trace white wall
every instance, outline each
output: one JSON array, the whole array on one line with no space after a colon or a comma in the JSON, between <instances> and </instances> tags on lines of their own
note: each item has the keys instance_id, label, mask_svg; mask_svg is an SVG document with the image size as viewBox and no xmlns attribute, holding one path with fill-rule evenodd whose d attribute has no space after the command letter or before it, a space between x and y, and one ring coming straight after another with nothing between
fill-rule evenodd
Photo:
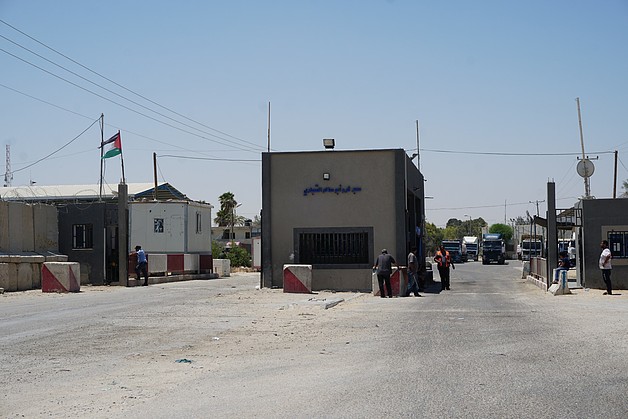
<instances>
[{"instance_id":1,"label":"white wall","mask_svg":"<svg viewBox=\"0 0 628 419\"><path fill-rule=\"evenodd\" d=\"M129 207L129 220L130 248L132 249L139 244L148 253L199 253L211 251L211 205L181 201L151 202L130 202ZM196 232L196 212L201 213L201 233ZM163 232L155 231L155 219L163 220Z\"/></svg>"}]
</instances>

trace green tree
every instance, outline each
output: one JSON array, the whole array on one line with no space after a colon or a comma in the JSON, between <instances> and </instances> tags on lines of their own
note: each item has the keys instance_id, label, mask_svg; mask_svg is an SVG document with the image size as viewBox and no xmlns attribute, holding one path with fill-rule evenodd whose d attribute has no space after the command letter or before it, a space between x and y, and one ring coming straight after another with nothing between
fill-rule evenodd
<instances>
[{"instance_id":1,"label":"green tree","mask_svg":"<svg viewBox=\"0 0 628 419\"><path fill-rule=\"evenodd\" d=\"M246 217L240 216L234 214L236 206L238 205L233 193L230 192L226 192L219 196L220 210L218 210L214 219L215 224L221 227L224 227L233 225L242 226L246 222Z\"/></svg>"},{"instance_id":2,"label":"green tree","mask_svg":"<svg viewBox=\"0 0 628 419\"><path fill-rule=\"evenodd\" d=\"M511 239L513 235L513 231L511 227L505 224L498 223L490 226L489 231L489 233L501 233L504 240L507 241L511 240Z\"/></svg>"},{"instance_id":3,"label":"green tree","mask_svg":"<svg viewBox=\"0 0 628 419\"><path fill-rule=\"evenodd\" d=\"M624 197L628 197L628 179L623 181L622 187L624 191L622 195L620 196Z\"/></svg>"},{"instance_id":4,"label":"green tree","mask_svg":"<svg viewBox=\"0 0 628 419\"><path fill-rule=\"evenodd\" d=\"M438 228L435 224L427 222L425 224L425 237L426 255L430 254L434 254L443 239L443 229Z\"/></svg>"}]
</instances>

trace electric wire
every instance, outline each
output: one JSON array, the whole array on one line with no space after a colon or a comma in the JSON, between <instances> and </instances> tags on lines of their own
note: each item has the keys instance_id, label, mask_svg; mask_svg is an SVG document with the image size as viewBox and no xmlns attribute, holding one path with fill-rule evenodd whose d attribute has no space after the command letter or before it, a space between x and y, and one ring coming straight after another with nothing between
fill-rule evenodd
<instances>
[{"instance_id":1,"label":"electric wire","mask_svg":"<svg viewBox=\"0 0 628 419\"><path fill-rule=\"evenodd\" d=\"M64 70L77 77L118 97L146 110L154 113L173 122L180 124L184 126L198 131L204 134L225 140L222 138L215 135L199 129L189 124L183 123L160 112L158 112L140 103L123 96L116 92L90 80L75 72L50 60L35 52L11 40L0 34L0 38L2 38L27 51L53 65ZM251 144L261 150L262 146Z\"/></svg>"},{"instance_id":2,"label":"electric wire","mask_svg":"<svg viewBox=\"0 0 628 419\"><path fill-rule=\"evenodd\" d=\"M90 93L102 99L117 105L132 112L136 113L149 119L172 128L203 139L223 145L232 147L241 151L252 152L252 150L236 146L235 144L231 144L216 140L217 139L211 139L201 135L189 131L158 119L113 100L64 78L22 58L11 53L1 48L0 51L1 51L25 63L30 65L80 89Z\"/></svg>"},{"instance_id":3,"label":"electric wire","mask_svg":"<svg viewBox=\"0 0 628 419\"><path fill-rule=\"evenodd\" d=\"M195 160L200 160L219 161L242 162L261 162L261 159L238 159L220 158L198 157L173 155L165 154L163 155L159 155L156 157L164 157L175 158Z\"/></svg>"},{"instance_id":4,"label":"electric wire","mask_svg":"<svg viewBox=\"0 0 628 419\"><path fill-rule=\"evenodd\" d=\"M180 150L196 153L206 154L206 151L199 151L190 149L176 144L172 144L152 137L147 136L125 128L110 124L104 124L108 127L123 131L127 134L131 134L150 141L169 146L174 147ZM81 117L87 119L92 120L92 117L85 115L55 104L45 100L26 93L0 83L0 87L1 87L47 105ZM55 157L58 158L62 158L82 153L91 152L91 149L68 155ZM234 150L214 150L214 152L219 151L229 152Z\"/></svg>"},{"instance_id":5,"label":"electric wire","mask_svg":"<svg viewBox=\"0 0 628 419\"><path fill-rule=\"evenodd\" d=\"M42 42L1 19L0 22L37 43L66 59L86 70L119 87L124 90L137 96L147 101L184 119L241 142L257 148L261 148L258 144L248 141L219 130L188 117L172 109L162 105L134 91L86 66L66 55ZM72 72L63 67L33 52L19 44L3 36L3 38L28 51L66 70ZM91 83L109 91L109 90L89 80L85 79ZM146 108L158 114L162 115L152 109ZM202 130L189 126L192 128L202 132ZM131 102L136 103L127 98L123 98ZM213 134L204 132L208 135L216 136ZM181 124L188 126L179 121L175 121ZM113 93L121 97L118 93ZM77 74L73 72L71 74ZM76 75L79 77L84 77ZM168 117L166 118L173 119Z\"/></svg>"},{"instance_id":6,"label":"electric wire","mask_svg":"<svg viewBox=\"0 0 628 419\"><path fill-rule=\"evenodd\" d=\"M33 163L21 168L14 170L12 170L12 174L13 173L19 172L33 166L46 159L57 153L59 151L63 149L72 143L80 137L86 132L95 124L101 119L99 118L98 118L84 130L78 135L68 142L61 147L44 157L38 160Z\"/></svg>"},{"instance_id":7,"label":"electric wire","mask_svg":"<svg viewBox=\"0 0 628 419\"><path fill-rule=\"evenodd\" d=\"M578 156L583 154L581 153L574 152L572 153L523 153L517 152L513 153L505 152L479 152L469 151L447 150L425 149L420 149L423 151L437 153L458 154L462 154L483 155L506 156ZM601 151L599 152L592 152L588 154L611 154L615 151Z\"/></svg>"}]
</instances>

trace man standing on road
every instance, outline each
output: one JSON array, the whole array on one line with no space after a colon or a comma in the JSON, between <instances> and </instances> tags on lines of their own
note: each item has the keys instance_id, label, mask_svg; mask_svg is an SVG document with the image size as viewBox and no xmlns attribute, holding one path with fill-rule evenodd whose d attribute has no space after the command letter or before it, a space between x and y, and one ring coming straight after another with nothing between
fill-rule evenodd
<instances>
[{"instance_id":1,"label":"man standing on road","mask_svg":"<svg viewBox=\"0 0 628 419\"><path fill-rule=\"evenodd\" d=\"M454 269L456 268L451 261L450 253L441 245L434 258L435 262L437 262L438 266L439 275L441 280L441 290L450 290L450 266Z\"/></svg>"},{"instance_id":2,"label":"man standing on road","mask_svg":"<svg viewBox=\"0 0 628 419\"><path fill-rule=\"evenodd\" d=\"M599 261L599 268L601 269L602 277L606 285L607 291L602 294L606 295L612 295L611 272L612 268L611 263L612 255L610 249L608 248L609 244L607 240L602 240L600 246L602 250Z\"/></svg>"},{"instance_id":3,"label":"man standing on road","mask_svg":"<svg viewBox=\"0 0 628 419\"><path fill-rule=\"evenodd\" d=\"M408 255L407 260L407 266L408 284L405 296L409 296L411 292L417 297L421 297L418 291L418 265L418 261L416 255L417 248L413 247Z\"/></svg>"},{"instance_id":4,"label":"man standing on road","mask_svg":"<svg viewBox=\"0 0 628 419\"><path fill-rule=\"evenodd\" d=\"M390 278L392 273L392 265L398 266L395 260L392 256L388 254L387 249L382 249L382 251L375 262L373 269L377 271L377 275L380 293L380 298L386 298L386 294L384 288L384 283L385 283L389 298L393 298L391 282Z\"/></svg>"},{"instance_id":5,"label":"man standing on road","mask_svg":"<svg viewBox=\"0 0 628 419\"><path fill-rule=\"evenodd\" d=\"M144 280L143 286L148 286L148 276L147 257L144 250L138 244L135 248L135 252L137 255L137 264L135 268L138 284L143 274Z\"/></svg>"}]
</instances>

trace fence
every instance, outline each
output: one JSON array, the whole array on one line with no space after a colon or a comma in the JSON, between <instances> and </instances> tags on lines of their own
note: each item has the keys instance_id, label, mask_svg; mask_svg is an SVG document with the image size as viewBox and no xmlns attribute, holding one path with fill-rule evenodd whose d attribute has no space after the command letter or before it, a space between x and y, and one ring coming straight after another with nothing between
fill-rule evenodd
<instances>
[{"instance_id":1,"label":"fence","mask_svg":"<svg viewBox=\"0 0 628 419\"><path fill-rule=\"evenodd\" d=\"M538 257L532 257L530 261L530 275L538 279L543 279L547 281L547 259Z\"/></svg>"}]
</instances>

